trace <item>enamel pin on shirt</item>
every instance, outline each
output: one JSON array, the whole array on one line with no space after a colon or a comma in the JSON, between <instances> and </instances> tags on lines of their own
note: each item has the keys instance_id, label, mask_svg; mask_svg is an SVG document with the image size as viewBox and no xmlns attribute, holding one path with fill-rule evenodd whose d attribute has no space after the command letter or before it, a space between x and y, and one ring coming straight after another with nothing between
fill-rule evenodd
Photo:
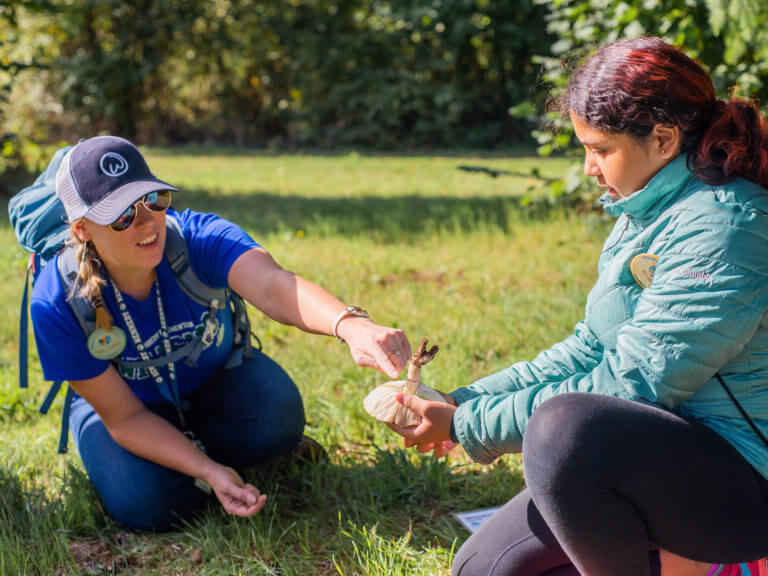
<instances>
[{"instance_id":1,"label":"enamel pin on shirt","mask_svg":"<svg viewBox=\"0 0 768 576\"><path fill-rule=\"evenodd\" d=\"M630 271L636 283L643 289L647 288L651 284L656 268L658 260L658 256L650 253L642 253L633 257L630 263Z\"/></svg>"},{"instance_id":2,"label":"enamel pin on shirt","mask_svg":"<svg viewBox=\"0 0 768 576\"><path fill-rule=\"evenodd\" d=\"M116 326L112 326L110 329L100 328L95 329L90 335L87 340L87 346L88 350L93 357L102 360L109 360L121 354L125 347L127 340L125 332Z\"/></svg>"}]
</instances>

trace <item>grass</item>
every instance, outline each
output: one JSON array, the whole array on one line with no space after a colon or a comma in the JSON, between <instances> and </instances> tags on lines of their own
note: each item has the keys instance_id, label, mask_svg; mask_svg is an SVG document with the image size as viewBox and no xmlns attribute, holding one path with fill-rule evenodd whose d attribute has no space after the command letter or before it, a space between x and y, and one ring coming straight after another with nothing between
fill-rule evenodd
<instances>
[{"instance_id":1,"label":"grass","mask_svg":"<svg viewBox=\"0 0 768 576\"><path fill-rule=\"evenodd\" d=\"M502 504L524 486L519 456L505 456L488 467L472 463L460 449L446 461L400 449L395 434L366 416L361 403L368 390L386 380L381 374L355 366L344 348L331 339L304 334L268 320L252 309L253 325L267 352L287 369L302 390L309 423L307 431L330 451L329 462L301 465L288 461L251 472L251 480L270 496L265 510L251 520L226 517L216 505L181 531L162 535L127 534L107 518L74 453L56 456L61 395L47 418L35 412L46 390L33 348L30 360L30 389L16 388L19 308L26 256L16 243L3 209L0 232L0 435L0 575L102 574L397 575L448 575L451 559L467 535L451 513ZM436 360L424 370L425 382L447 392L535 353L564 337L582 316L585 295L594 278L596 258L609 223L596 216L575 216L559 212L530 214L518 201L536 181L529 171L537 165L545 178L566 169L561 161L518 156L506 158L420 156L272 156L245 152L148 150L149 163L158 176L180 186L176 206L215 211L241 224L286 267L320 283L345 301L366 306L377 321L403 328L414 342L424 335L442 346ZM458 165L480 165L519 173L497 178L457 170Z\"/></svg>"}]
</instances>

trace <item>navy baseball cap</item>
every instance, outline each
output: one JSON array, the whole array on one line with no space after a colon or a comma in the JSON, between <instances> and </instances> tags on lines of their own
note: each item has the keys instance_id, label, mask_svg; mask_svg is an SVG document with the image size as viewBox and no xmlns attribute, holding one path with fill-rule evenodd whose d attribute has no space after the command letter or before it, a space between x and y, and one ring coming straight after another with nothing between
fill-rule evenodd
<instances>
[{"instance_id":1,"label":"navy baseball cap","mask_svg":"<svg viewBox=\"0 0 768 576\"><path fill-rule=\"evenodd\" d=\"M56 174L55 192L63 204L70 223L84 217L98 224L105 225L112 223L129 207L149 192L165 190L176 191L176 188L156 178L150 171L145 159L133 144L122 138L111 136L99 136L80 141L65 157Z\"/></svg>"}]
</instances>

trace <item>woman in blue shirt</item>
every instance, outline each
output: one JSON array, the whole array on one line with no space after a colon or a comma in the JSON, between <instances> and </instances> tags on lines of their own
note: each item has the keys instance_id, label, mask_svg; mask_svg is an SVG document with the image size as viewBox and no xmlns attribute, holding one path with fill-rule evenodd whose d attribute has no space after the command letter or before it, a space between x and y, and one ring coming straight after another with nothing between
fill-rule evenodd
<instances>
[{"instance_id":1,"label":"woman in blue shirt","mask_svg":"<svg viewBox=\"0 0 768 576\"><path fill-rule=\"evenodd\" d=\"M295 385L281 367L258 351L235 368L225 368L235 338L228 304L215 313L183 291L165 256L166 218L175 219L186 244L190 266L207 287L230 289L273 319L314 333L332 335L347 343L356 362L396 377L411 353L404 332L374 324L362 308L346 306L322 288L280 267L268 253L239 228L215 215L169 209L173 187L155 178L138 150L126 139L99 136L81 142L66 155L56 176L56 193L65 206L77 259L78 276L69 293L59 277L56 260L43 269L32 293L31 311L40 360L47 380L67 380L76 394L70 419L73 436L86 470L110 514L128 529L165 530L202 508L211 489L228 513L251 517L264 506L266 496L242 480L236 471L291 451L300 443L305 420L301 398ZM74 296L88 299L96 310L96 329L87 338L67 300ZM211 333L193 361L152 362L180 349L213 325Z\"/></svg>"}]
</instances>

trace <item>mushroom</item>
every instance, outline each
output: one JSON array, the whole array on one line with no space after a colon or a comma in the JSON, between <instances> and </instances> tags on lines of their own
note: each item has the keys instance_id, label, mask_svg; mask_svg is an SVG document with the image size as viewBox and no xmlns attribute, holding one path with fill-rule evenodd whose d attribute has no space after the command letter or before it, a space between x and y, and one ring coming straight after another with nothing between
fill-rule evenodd
<instances>
[{"instance_id":1,"label":"mushroom","mask_svg":"<svg viewBox=\"0 0 768 576\"><path fill-rule=\"evenodd\" d=\"M405 427L420 424L420 416L396 401L396 395L401 392L407 392L429 401L446 402L440 393L420 381L420 368L433 359L438 350L437 344L427 351L428 340L424 338L411 358L406 380L399 380L380 385L370 392L364 401L364 407L369 414L376 419L384 422L397 424Z\"/></svg>"}]
</instances>

